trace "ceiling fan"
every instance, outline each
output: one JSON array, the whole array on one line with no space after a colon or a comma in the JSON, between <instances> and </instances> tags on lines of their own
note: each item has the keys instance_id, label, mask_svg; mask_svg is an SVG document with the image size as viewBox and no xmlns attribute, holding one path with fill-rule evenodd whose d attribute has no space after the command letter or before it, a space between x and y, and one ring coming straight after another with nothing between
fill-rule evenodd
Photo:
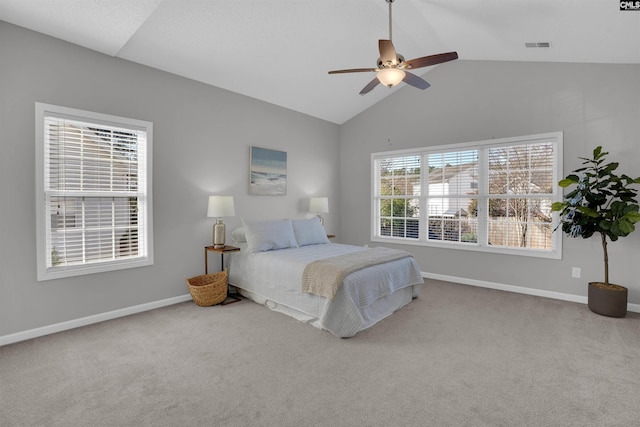
<instances>
[{"instance_id":1,"label":"ceiling fan","mask_svg":"<svg viewBox=\"0 0 640 427\"><path fill-rule=\"evenodd\" d=\"M328 74L336 74L362 72L376 72L376 77L370 82L360 91L360 95L364 95L368 93L380 83L384 84L388 87L392 87L398 84L402 81L410 85L423 90L431 85L420 77L413 74L407 71L408 70L430 66L454 60L458 58L457 52L451 52L432 55L427 56L405 61L404 57L396 52L392 42L392 3L396 0L385 0L389 5L389 40L383 39L379 40L379 48L380 56L378 59L376 68L361 68L329 71Z\"/></svg>"}]
</instances>

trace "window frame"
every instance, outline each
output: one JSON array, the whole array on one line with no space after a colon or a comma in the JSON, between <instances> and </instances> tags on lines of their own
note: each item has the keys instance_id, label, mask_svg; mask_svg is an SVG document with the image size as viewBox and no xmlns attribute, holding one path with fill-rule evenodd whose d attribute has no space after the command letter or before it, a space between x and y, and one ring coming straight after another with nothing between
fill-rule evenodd
<instances>
[{"instance_id":1,"label":"window frame","mask_svg":"<svg viewBox=\"0 0 640 427\"><path fill-rule=\"evenodd\" d=\"M153 122L122 117L55 105L36 102L35 107L36 182L36 236L37 280L41 281L147 266L154 264L153 252L152 150L153 142ZM49 227L46 222L51 220L47 203L47 194L52 192L46 186L46 174L47 162L45 151L47 145L45 140L46 136L45 122L48 117L56 117L113 128L145 132L145 144L143 150L136 150L139 164L145 175L138 180L137 199L143 204L136 218L139 232L142 236L136 244L141 253L137 256L123 259L100 260L86 263L58 266L49 265L50 257L48 253L48 237ZM109 198L120 198L125 197L116 192L110 196L106 191L102 196ZM96 191L85 191L88 197L96 197ZM85 190L78 190L73 193L81 193Z\"/></svg>"},{"instance_id":2,"label":"window frame","mask_svg":"<svg viewBox=\"0 0 640 427\"><path fill-rule=\"evenodd\" d=\"M372 153L371 158L371 221L370 238L374 242L412 245L442 248L554 259L562 259L562 234L554 231L558 221L557 211L551 214L551 250L514 247L495 247L487 244L487 229L489 221L488 200L497 196L488 189L489 170L487 154L490 148L504 147L547 142L554 144L552 193L541 193L545 199L551 198L551 203L562 200L562 192L556 184L562 175L563 155L563 131L469 142ZM428 215L428 191L421 191L419 196L411 196L420 200L419 223L419 233L418 238L383 236L379 234L378 189L379 178L376 166L377 161L394 157L420 155L422 160L431 154L470 150L479 149L478 164L477 244L457 241L433 240L427 239ZM424 163L421 163L420 185L424 188L428 183L428 174L425 170ZM529 198L532 193L524 195L504 196L515 198ZM452 198L460 198L460 195L453 195Z\"/></svg>"}]
</instances>

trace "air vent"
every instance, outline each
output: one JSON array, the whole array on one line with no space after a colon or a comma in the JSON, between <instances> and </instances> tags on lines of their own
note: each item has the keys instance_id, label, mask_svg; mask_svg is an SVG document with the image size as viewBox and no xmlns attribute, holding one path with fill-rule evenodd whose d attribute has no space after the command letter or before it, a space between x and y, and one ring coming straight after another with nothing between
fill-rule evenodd
<instances>
[{"instance_id":1,"label":"air vent","mask_svg":"<svg viewBox=\"0 0 640 427\"><path fill-rule=\"evenodd\" d=\"M526 42L525 45L526 48L550 48L551 44L550 42Z\"/></svg>"}]
</instances>

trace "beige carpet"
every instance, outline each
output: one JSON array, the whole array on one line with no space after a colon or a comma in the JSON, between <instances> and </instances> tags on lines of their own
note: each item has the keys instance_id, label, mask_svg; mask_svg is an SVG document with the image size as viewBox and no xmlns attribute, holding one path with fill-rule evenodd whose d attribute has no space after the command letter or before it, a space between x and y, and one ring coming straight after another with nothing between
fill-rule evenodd
<instances>
[{"instance_id":1,"label":"beige carpet","mask_svg":"<svg viewBox=\"0 0 640 427\"><path fill-rule=\"evenodd\" d=\"M13 426L627 426L640 424L640 316L631 312L626 319L612 319L592 314L584 305L428 280L421 297L389 318L350 339L341 339L246 300L232 305L201 308L190 302L28 341L0 347L0 426Z\"/></svg>"}]
</instances>

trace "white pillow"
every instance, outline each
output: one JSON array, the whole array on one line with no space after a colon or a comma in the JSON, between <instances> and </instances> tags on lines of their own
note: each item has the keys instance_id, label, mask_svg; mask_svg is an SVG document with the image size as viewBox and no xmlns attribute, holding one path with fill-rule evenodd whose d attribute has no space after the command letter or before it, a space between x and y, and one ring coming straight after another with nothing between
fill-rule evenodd
<instances>
[{"instance_id":1,"label":"white pillow","mask_svg":"<svg viewBox=\"0 0 640 427\"><path fill-rule=\"evenodd\" d=\"M318 217L314 217L309 219L293 219L292 222L295 238L299 246L313 245L316 244L330 243L325 231Z\"/></svg>"},{"instance_id":2,"label":"white pillow","mask_svg":"<svg viewBox=\"0 0 640 427\"><path fill-rule=\"evenodd\" d=\"M232 229L231 235L232 241L235 243L242 243L247 241L244 227L238 227L233 230Z\"/></svg>"},{"instance_id":3,"label":"white pillow","mask_svg":"<svg viewBox=\"0 0 640 427\"><path fill-rule=\"evenodd\" d=\"M298 246L294 235L292 224L290 219L285 220L265 221L243 221L249 252L251 253L296 247Z\"/></svg>"}]
</instances>

